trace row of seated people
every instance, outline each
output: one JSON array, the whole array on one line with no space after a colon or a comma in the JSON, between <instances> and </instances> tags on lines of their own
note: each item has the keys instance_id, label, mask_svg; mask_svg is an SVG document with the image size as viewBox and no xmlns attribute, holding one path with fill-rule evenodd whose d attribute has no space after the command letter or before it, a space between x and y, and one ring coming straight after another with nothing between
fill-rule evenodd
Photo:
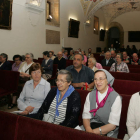
<instances>
[{"instance_id":1,"label":"row of seated people","mask_svg":"<svg viewBox=\"0 0 140 140\"><path fill-rule=\"evenodd\" d=\"M30 75L31 73L32 80L27 81L18 99L18 108L22 111L24 111L19 114L29 117L60 125L68 127L75 128L78 124L78 119L80 112L81 107L81 103L79 93L75 90L74 85L76 85L72 83L73 76L69 71L65 70L60 70L57 77L56 81L57 87L55 87L50 90L50 85L45 79L41 78L42 70L39 64L34 63L29 70ZM112 88L114 80L111 74L107 71L102 69L95 72L94 79L95 86L93 90L87 95L84 107L82 116L83 120L83 124L84 125L80 126L82 130L88 132L100 135L105 135L109 137L117 138L118 134L120 118L121 114L122 102L122 97ZM132 133L131 129L132 129L132 122L136 120L134 118L129 112L133 111L136 106L132 106L130 103L127 120L128 133L130 137L133 135L136 130ZM133 101L134 96L138 96L140 93L136 93L132 98ZM135 128L139 128L138 124L137 126L133 126Z\"/></svg>"},{"instance_id":2,"label":"row of seated people","mask_svg":"<svg viewBox=\"0 0 140 140\"><path fill-rule=\"evenodd\" d=\"M85 86L85 82L86 82L90 85L87 86L92 89L94 84L93 80L94 74L94 72L92 72L98 69L95 67L95 63L97 67L97 64L94 58L89 58L89 63L88 61L89 67L84 66L84 65L82 66L84 58L82 54L76 54L74 57L73 65L66 68L68 70L73 74L74 80L73 78L73 83L74 87L79 88L83 88L81 87ZM9 108L11 108L15 105L16 97L19 95L24 83L28 80L30 76L29 73L29 69L30 67L33 63L33 54L29 53L28 52L25 56L25 62L22 63L20 57L21 56L14 57L15 62L18 62L18 66L17 63L14 63L13 65L13 69L14 71L18 70L20 73L20 84L18 92L14 94L12 103L9 103ZM50 78L52 73L53 61L54 60L49 59L49 53L50 52L46 51L42 53L44 54L43 55L44 59L42 63L43 73L43 78L46 80ZM57 60L58 62L60 57L60 60L65 60L62 56L62 52L59 52L58 55ZM121 68L121 71L124 72L128 70L126 66L126 69L119 66L119 67L116 69ZM120 63L122 63L119 55L117 55L117 57L116 61ZM65 69L65 67L60 67L62 66L58 64L58 70ZM4 58L2 55L2 59L5 59L5 62L7 58ZM107 51L106 55L109 55L110 58L110 55ZM116 68L116 66L114 66L114 72ZM88 68L92 69L93 70L88 70L90 69ZM64 64L63 62L60 64ZM88 77L87 75L86 73L88 73ZM77 81L79 81L78 83L77 85ZM113 62L112 66L114 64ZM4 65L3 63L2 67ZM55 59L54 62L55 64ZM127 65L122 65L125 66ZM101 69L100 67L99 69ZM119 69L118 71L120 71Z\"/></svg>"}]
</instances>

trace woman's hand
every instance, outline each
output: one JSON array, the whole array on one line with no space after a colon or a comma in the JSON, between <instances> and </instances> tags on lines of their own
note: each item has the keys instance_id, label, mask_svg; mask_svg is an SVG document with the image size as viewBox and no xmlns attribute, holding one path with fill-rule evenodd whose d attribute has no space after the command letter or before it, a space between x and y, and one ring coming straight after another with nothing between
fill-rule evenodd
<instances>
[{"instance_id":1,"label":"woman's hand","mask_svg":"<svg viewBox=\"0 0 140 140\"><path fill-rule=\"evenodd\" d=\"M30 113L26 110L20 113L22 115L28 115Z\"/></svg>"},{"instance_id":2,"label":"woman's hand","mask_svg":"<svg viewBox=\"0 0 140 140\"><path fill-rule=\"evenodd\" d=\"M29 106L25 108L25 111L27 111L31 113L33 111L34 107L30 106Z\"/></svg>"}]
</instances>

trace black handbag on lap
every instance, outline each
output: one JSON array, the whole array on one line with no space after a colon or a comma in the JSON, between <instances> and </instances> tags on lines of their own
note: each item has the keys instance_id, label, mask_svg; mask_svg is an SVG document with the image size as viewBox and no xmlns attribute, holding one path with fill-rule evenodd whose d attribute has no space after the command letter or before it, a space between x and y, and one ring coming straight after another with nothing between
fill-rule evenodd
<instances>
[{"instance_id":1,"label":"black handbag on lap","mask_svg":"<svg viewBox=\"0 0 140 140\"><path fill-rule=\"evenodd\" d=\"M90 127L93 129L95 129L105 125L104 123L92 122L91 124L90 122Z\"/></svg>"}]
</instances>

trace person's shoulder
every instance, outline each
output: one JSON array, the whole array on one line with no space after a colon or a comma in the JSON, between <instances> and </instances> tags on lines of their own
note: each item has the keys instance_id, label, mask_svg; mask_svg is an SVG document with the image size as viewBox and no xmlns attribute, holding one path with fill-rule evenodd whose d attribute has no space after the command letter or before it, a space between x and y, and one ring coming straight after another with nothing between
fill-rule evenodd
<instances>
[{"instance_id":1,"label":"person's shoulder","mask_svg":"<svg viewBox=\"0 0 140 140\"><path fill-rule=\"evenodd\" d=\"M47 85L50 86L50 83L43 78L41 78L41 82L45 84L43 85Z\"/></svg>"},{"instance_id":2,"label":"person's shoulder","mask_svg":"<svg viewBox=\"0 0 140 140\"><path fill-rule=\"evenodd\" d=\"M116 64L114 63L111 65L114 66Z\"/></svg>"},{"instance_id":3,"label":"person's shoulder","mask_svg":"<svg viewBox=\"0 0 140 140\"><path fill-rule=\"evenodd\" d=\"M138 92L136 93L135 93L131 96L131 100L135 100L135 101L140 98L140 93Z\"/></svg>"},{"instance_id":4,"label":"person's shoulder","mask_svg":"<svg viewBox=\"0 0 140 140\"><path fill-rule=\"evenodd\" d=\"M66 70L71 70L73 67L73 65L71 65L67 67L66 66Z\"/></svg>"},{"instance_id":5,"label":"person's shoulder","mask_svg":"<svg viewBox=\"0 0 140 140\"><path fill-rule=\"evenodd\" d=\"M33 79L29 80L25 83L24 87L25 86L26 86L32 83L33 83Z\"/></svg>"}]
</instances>

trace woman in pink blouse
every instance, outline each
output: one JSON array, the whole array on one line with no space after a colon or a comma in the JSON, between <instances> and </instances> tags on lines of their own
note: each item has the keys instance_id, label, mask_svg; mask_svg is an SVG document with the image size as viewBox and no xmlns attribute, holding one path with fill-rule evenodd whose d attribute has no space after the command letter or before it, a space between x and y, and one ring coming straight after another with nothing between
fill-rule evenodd
<instances>
[{"instance_id":1,"label":"woman in pink blouse","mask_svg":"<svg viewBox=\"0 0 140 140\"><path fill-rule=\"evenodd\" d=\"M87 66L86 65L87 61L87 56L86 58L85 52L86 51L82 50L81 53L84 57L83 65Z\"/></svg>"}]
</instances>

